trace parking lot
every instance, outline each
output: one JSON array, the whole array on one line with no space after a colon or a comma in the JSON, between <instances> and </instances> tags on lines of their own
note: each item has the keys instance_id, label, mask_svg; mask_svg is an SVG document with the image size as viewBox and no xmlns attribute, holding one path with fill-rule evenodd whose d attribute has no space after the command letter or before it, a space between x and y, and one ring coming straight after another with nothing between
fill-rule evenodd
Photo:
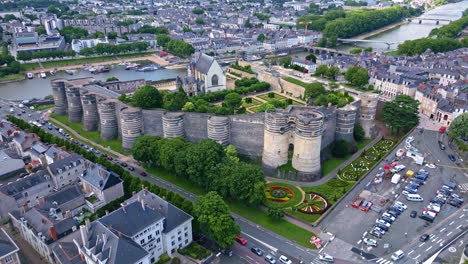
<instances>
[{"instance_id":1,"label":"parking lot","mask_svg":"<svg viewBox=\"0 0 468 264\"><path fill-rule=\"evenodd\" d=\"M413 159L406 157L396 160L396 151L406 146L404 141L360 182L356 189L350 192L341 204L335 208L323 223L322 227L356 248L370 254L367 259L373 259L379 263L390 263L390 255L400 249L405 249L406 259L413 263L424 258L447 242L462 228L467 225L464 213L465 203L460 209L447 204L442 206L433 223L418 218L444 183L452 182L458 184L468 182L458 164L458 159L454 162L448 159L448 155L453 154L449 148L442 150L438 144L438 140L447 141L445 137L434 131L427 131L421 132L417 130L410 135L415 138L411 144L423 154L427 163L435 163L436 168L430 168L426 166L415 164ZM429 172L429 177L416 192L425 200L421 202L407 201L406 196L401 194L408 182L415 178L403 179L397 184L391 183L391 175L385 178L380 185L371 185L369 190L362 193L366 184L374 179L377 174L382 172L385 165L391 164L393 162L406 167L400 174L405 175L407 170L412 170L416 174L421 168ZM399 215L380 239L367 233L365 237L376 240L377 247L365 245L363 235L371 230L378 219L396 200L406 204L408 208ZM374 208L382 209L381 214L371 210L364 212L351 206L357 195L365 197L366 201L374 202ZM432 237L429 241L435 245L424 245L417 250L411 249L411 245L420 245L419 239L422 234L428 234ZM438 229L439 234L432 234L439 225L448 225L445 229ZM410 217L411 211L416 211L418 217L414 218ZM459 191L454 191L460 195Z\"/></svg>"}]
</instances>

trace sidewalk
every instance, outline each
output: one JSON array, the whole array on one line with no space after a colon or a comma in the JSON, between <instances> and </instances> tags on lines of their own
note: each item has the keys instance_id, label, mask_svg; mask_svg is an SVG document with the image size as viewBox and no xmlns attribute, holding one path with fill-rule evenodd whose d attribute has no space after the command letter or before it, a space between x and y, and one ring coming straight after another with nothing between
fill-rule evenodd
<instances>
[{"instance_id":1,"label":"sidewalk","mask_svg":"<svg viewBox=\"0 0 468 264\"><path fill-rule=\"evenodd\" d=\"M321 180L310 182L305 182L295 181L283 179L272 177L266 177L267 181L276 182L280 182L290 184L294 186L299 186L306 187L322 185L335 176L338 172L338 171L342 169L348 165L361 155L363 151L367 150L371 148L378 142L382 139L382 135L380 134L375 138L365 147L355 153L347 160L341 164L336 168L325 176L320 179Z\"/></svg>"}]
</instances>

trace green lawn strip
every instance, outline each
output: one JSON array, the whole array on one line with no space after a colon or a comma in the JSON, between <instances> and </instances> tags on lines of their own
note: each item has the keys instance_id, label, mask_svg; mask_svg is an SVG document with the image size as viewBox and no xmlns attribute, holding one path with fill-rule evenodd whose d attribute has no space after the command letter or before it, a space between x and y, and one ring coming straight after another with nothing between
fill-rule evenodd
<instances>
[{"instance_id":1,"label":"green lawn strip","mask_svg":"<svg viewBox=\"0 0 468 264\"><path fill-rule=\"evenodd\" d=\"M288 188L294 193L294 197L290 200L286 202L278 202L272 201L267 199L266 204L269 207L275 207L282 208L294 206L298 204L302 201L302 192L296 187L292 185L284 183L276 182L271 182L266 185L267 189L272 186L279 186L283 187Z\"/></svg>"},{"instance_id":2,"label":"green lawn strip","mask_svg":"<svg viewBox=\"0 0 468 264\"><path fill-rule=\"evenodd\" d=\"M282 210L284 211L284 212L292 217L300 219L310 223L313 223L318 220L321 216L321 214L305 214L297 211L291 208L287 208Z\"/></svg>"},{"instance_id":3,"label":"green lawn strip","mask_svg":"<svg viewBox=\"0 0 468 264\"><path fill-rule=\"evenodd\" d=\"M291 77L285 77L283 78L284 80L297 85L304 87L306 87L307 83L305 83L295 78Z\"/></svg>"},{"instance_id":4,"label":"green lawn strip","mask_svg":"<svg viewBox=\"0 0 468 264\"><path fill-rule=\"evenodd\" d=\"M113 150L125 155L129 155L130 152L123 151L121 141L118 139L114 139L105 141L100 138L100 131L84 131L81 123L70 123L67 116L58 116L52 113L51 117L62 123L67 126L74 130L75 132L93 142L94 142L100 145L93 144L95 147L109 155L115 157L117 156L110 152L105 148L109 147ZM66 129L62 127L63 129L67 130L69 134L73 137L72 133ZM51 120L54 124L60 127L60 125Z\"/></svg>"},{"instance_id":5,"label":"green lawn strip","mask_svg":"<svg viewBox=\"0 0 468 264\"><path fill-rule=\"evenodd\" d=\"M373 139L369 138L367 138L361 141L357 142L356 141L356 145L358 149L359 150L363 148L368 145L368 144L372 142Z\"/></svg>"},{"instance_id":6,"label":"green lawn strip","mask_svg":"<svg viewBox=\"0 0 468 264\"><path fill-rule=\"evenodd\" d=\"M393 50L395 51L390 51L384 52L384 54L393 56L397 56L400 55L398 50Z\"/></svg>"},{"instance_id":7,"label":"green lawn strip","mask_svg":"<svg viewBox=\"0 0 468 264\"><path fill-rule=\"evenodd\" d=\"M39 69L40 67L38 63L23 63L25 64L21 64L21 68L26 71L31 70Z\"/></svg>"},{"instance_id":8,"label":"green lawn strip","mask_svg":"<svg viewBox=\"0 0 468 264\"><path fill-rule=\"evenodd\" d=\"M293 100L293 105L305 105L305 103L295 100Z\"/></svg>"},{"instance_id":9,"label":"green lawn strip","mask_svg":"<svg viewBox=\"0 0 468 264\"><path fill-rule=\"evenodd\" d=\"M257 95L257 97L258 97L266 101L270 101L274 99L281 100L287 99L287 97L285 97L276 93L274 93L274 97L272 98L269 97L268 94Z\"/></svg>"},{"instance_id":10,"label":"green lawn strip","mask_svg":"<svg viewBox=\"0 0 468 264\"><path fill-rule=\"evenodd\" d=\"M49 109L54 107L54 105L53 104L50 104L46 105L34 105L34 110L40 111Z\"/></svg>"},{"instance_id":11,"label":"green lawn strip","mask_svg":"<svg viewBox=\"0 0 468 264\"><path fill-rule=\"evenodd\" d=\"M227 202L230 207L231 211L251 221L256 223L261 226L278 234L307 248L314 248L309 242L311 237L316 235L315 234L291 223L290 223L283 219L275 220L268 216L266 212L254 207L247 207L239 203L235 202Z\"/></svg>"},{"instance_id":12,"label":"green lawn strip","mask_svg":"<svg viewBox=\"0 0 468 264\"><path fill-rule=\"evenodd\" d=\"M347 157L341 158L331 158L322 162L321 166L322 168L322 173L325 177L327 175L344 162L352 156L350 155L345 156Z\"/></svg>"},{"instance_id":13,"label":"green lawn strip","mask_svg":"<svg viewBox=\"0 0 468 264\"><path fill-rule=\"evenodd\" d=\"M192 183L186 179L177 176L171 172L166 171L162 169L153 167L145 166L145 169L150 173L175 185L183 189L196 195L202 195L206 194L206 191L202 188Z\"/></svg>"},{"instance_id":14,"label":"green lawn strip","mask_svg":"<svg viewBox=\"0 0 468 264\"><path fill-rule=\"evenodd\" d=\"M12 81L21 80L25 79L25 75L23 73L19 73L17 74L11 74L1 77L0 78L0 82L5 81Z\"/></svg>"},{"instance_id":15,"label":"green lawn strip","mask_svg":"<svg viewBox=\"0 0 468 264\"><path fill-rule=\"evenodd\" d=\"M257 106L262 104L262 102L252 97L249 98L252 98L252 103L246 103L244 98L243 102L243 106L246 108L252 107L253 106Z\"/></svg>"}]
</instances>

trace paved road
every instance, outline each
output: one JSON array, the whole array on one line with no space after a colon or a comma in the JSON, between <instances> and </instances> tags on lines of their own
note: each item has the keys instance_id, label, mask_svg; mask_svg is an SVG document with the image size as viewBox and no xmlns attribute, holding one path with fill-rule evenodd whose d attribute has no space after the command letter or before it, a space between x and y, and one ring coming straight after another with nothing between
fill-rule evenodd
<instances>
[{"instance_id":1,"label":"paved road","mask_svg":"<svg viewBox=\"0 0 468 264\"><path fill-rule=\"evenodd\" d=\"M311 262L316 258L317 254L316 252L298 245L292 241L289 240L261 227L250 221L237 215L233 214L235 220L241 228L242 234L249 242L249 245L254 244L265 250L268 250L272 252L277 256L283 254L289 256L294 263L299 263L300 259L306 262ZM159 178L154 175L148 174L147 180L167 189L177 193L192 201L197 197L191 193L186 191L171 183ZM20 108L14 105L15 115L23 110L27 112L21 115L20 117L27 121L40 119L44 113L24 108ZM5 118L9 113L11 101L0 100L0 119ZM141 169L135 166L135 171L131 172L135 177L140 177ZM64 136L54 129L46 131L63 138ZM243 256L248 253L243 251L237 253L238 247L235 246L234 253ZM250 252L248 256L255 257L255 255L249 251ZM252 264L256 262L248 262Z\"/></svg>"}]
</instances>

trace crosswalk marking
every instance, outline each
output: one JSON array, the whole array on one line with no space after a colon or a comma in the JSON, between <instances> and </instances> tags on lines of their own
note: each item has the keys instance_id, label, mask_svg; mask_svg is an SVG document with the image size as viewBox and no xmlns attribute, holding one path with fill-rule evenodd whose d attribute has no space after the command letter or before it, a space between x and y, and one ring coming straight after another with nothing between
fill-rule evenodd
<instances>
[{"instance_id":1,"label":"crosswalk marking","mask_svg":"<svg viewBox=\"0 0 468 264\"><path fill-rule=\"evenodd\" d=\"M383 258L379 258L376 262L376 263L383 264L393 264L393 262L389 260Z\"/></svg>"}]
</instances>

